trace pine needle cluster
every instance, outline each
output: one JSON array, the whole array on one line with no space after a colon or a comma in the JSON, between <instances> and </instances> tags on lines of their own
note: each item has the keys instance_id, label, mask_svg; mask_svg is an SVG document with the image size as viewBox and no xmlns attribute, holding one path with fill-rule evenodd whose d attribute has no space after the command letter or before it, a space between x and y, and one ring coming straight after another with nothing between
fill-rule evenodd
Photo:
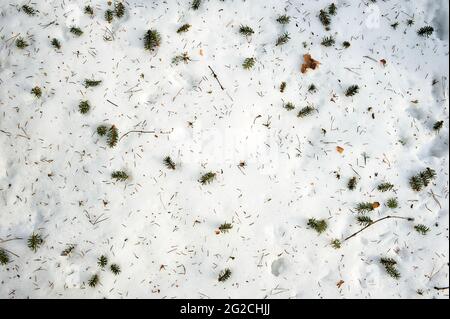
<instances>
[{"instance_id":1,"label":"pine needle cluster","mask_svg":"<svg viewBox=\"0 0 450 319\"><path fill-rule=\"evenodd\" d=\"M85 79L84 82L84 87L86 88L95 87L99 86L102 82L101 80L95 80L89 79Z\"/></svg>"},{"instance_id":2,"label":"pine needle cluster","mask_svg":"<svg viewBox=\"0 0 450 319\"><path fill-rule=\"evenodd\" d=\"M89 101L85 100L86 101L81 101L79 104L78 109L79 107L79 112L82 114L87 114L90 110L91 107Z\"/></svg>"},{"instance_id":3,"label":"pine needle cluster","mask_svg":"<svg viewBox=\"0 0 450 319\"><path fill-rule=\"evenodd\" d=\"M172 63L176 65L177 65L182 62L185 64L188 64L191 60L187 52L183 52L185 53L176 56L172 59Z\"/></svg>"},{"instance_id":4,"label":"pine needle cluster","mask_svg":"<svg viewBox=\"0 0 450 319\"><path fill-rule=\"evenodd\" d=\"M201 0L193 0L191 4L191 8L194 10L198 10L200 8L201 4Z\"/></svg>"},{"instance_id":5,"label":"pine needle cluster","mask_svg":"<svg viewBox=\"0 0 450 319\"><path fill-rule=\"evenodd\" d=\"M359 203L355 208L356 211L361 214L367 213L371 212L375 210L374 205L373 203L367 202L361 202L363 203Z\"/></svg>"},{"instance_id":6,"label":"pine needle cluster","mask_svg":"<svg viewBox=\"0 0 450 319\"><path fill-rule=\"evenodd\" d=\"M115 264L111 264L110 267L110 271L115 275L119 275L121 273L121 269L119 265Z\"/></svg>"},{"instance_id":7,"label":"pine needle cluster","mask_svg":"<svg viewBox=\"0 0 450 319\"><path fill-rule=\"evenodd\" d=\"M54 48L59 50L60 48L61 50L61 44L59 40L55 38L53 38L51 42L51 44Z\"/></svg>"},{"instance_id":8,"label":"pine needle cluster","mask_svg":"<svg viewBox=\"0 0 450 319\"><path fill-rule=\"evenodd\" d=\"M297 115L298 118L304 118L313 114L316 110L314 107L310 106L306 106L299 111Z\"/></svg>"},{"instance_id":9,"label":"pine needle cluster","mask_svg":"<svg viewBox=\"0 0 450 319\"><path fill-rule=\"evenodd\" d=\"M433 126L433 130L437 132L441 132L440 131L443 127L444 121L440 121L436 122Z\"/></svg>"},{"instance_id":10,"label":"pine needle cluster","mask_svg":"<svg viewBox=\"0 0 450 319\"><path fill-rule=\"evenodd\" d=\"M246 36L250 36L254 34L254 30L249 26L245 25L241 25L239 29L239 33L242 35Z\"/></svg>"},{"instance_id":11,"label":"pine needle cluster","mask_svg":"<svg viewBox=\"0 0 450 319\"><path fill-rule=\"evenodd\" d=\"M189 31L191 27L191 25L189 24L185 24L180 27L179 28L177 31L178 34L184 33Z\"/></svg>"},{"instance_id":12,"label":"pine needle cluster","mask_svg":"<svg viewBox=\"0 0 450 319\"><path fill-rule=\"evenodd\" d=\"M434 28L431 26L425 26L421 28L417 31L417 32L419 36L426 37L428 38L429 37L434 33Z\"/></svg>"},{"instance_id":13,"label":"pine needle cluster","mask_svg":"<svg viewBox=\"0 0 450 319\"><path fill-rule=\"evenodd\" d=\"M28 5L23 5L21 8L23 12L30 16L32 16L36 15L36 10L32 7Z\"/></svg>"},{"instance_id":14,"label":"pine needle cluster","mask_svg":"<svg viewBox=\"0 0 450 319\"><path fill-rule=\"evenodd\" d=\"M10 259L8 254L4 249L0 248L0 265L5 265L9 263Z\"/></svg>"},{"instance_id":15,"label":"pine needle cluster","mask_svg":"<svg viewBox=\"0 0 450 319\"><path fill-rule=\"evenodd\" d=\"M157 49L161 44L161 36L160 34L157 30L153 29L152 29L147 31L144 37L144 48L149 51L153 51Z\"/></svg>"},{"instance_id":16,"label":"pine needle cluster","mask_svg":"<svg viewBox=\"0 0 450 319\"><path fill-rule=\"evenodd\" d=\"M98 274L93 274L95 275L92 275L88 281L88 285L93 288L94 288L100 283L100 279Z\"/></svg>"},{"instance_id":17,"label":"pine needle cluster","mask_svg":"<svg viewBox=\"0 0 450 319\"><path fill-rule=\"evenodd\" d=\"M321 44L322 45L326 47L330 47L334 45L335 44L335 40L333 36L327 36L323 38Z\"/></svg>"},{"instance_id":18,"label":"pine needle cluster","mask_svg":"<svg viewBox=\"0 0 450 319\"><path fill-rule=\"evenodd\" d=\"M206 185L212 183L215 179L217 175L216 173L212 172L208 172L201 177L199 181L202 185Z\"/></svg>"},{"instance_id":19,"label":"pine needle cluster","mask_svg":"<svg viewBox=\"0 0 450 319\"><path fill-rule=\"evenodd\" d=\"M371 225L373 222L373 220L368 216L363 215L361 216L357 216L357 220L360 225L365 226Z\"/></svg>"},{"instance_id":20,"label":"pine needle cluster","mask_svg":"<svg viewBox=\"0 0 450 319\"><path fill-rule=\"evenodd\" d=\"M387 207L391 209L395 209L398 208L399 204L397 198L391 198L387 200L386 205Z\"/></svg>"},{"instance_id":21,"label":"pine needle cluster","mask_svg":"<svg viewBox=\"0 0 450 319\"><path fill-rule=\"evenodd\" d=\"M309 218L307 225L311 228L313 229L320 234L324 233L328 227L328 225L326 221L324 220L316 220L315 218L311 218L310 220Z\"/></svg>"},{"instance_id":22,"label":"pine needle cluster","mask_svg":"<svg viewBox=\"0 0 450 319\"><path fill-rule=\"evenodd\" d=\"M220 272L219 274L218 281L220 282L224 282L226 281L230 278L232 273L230 269L226 268L226 269Z\"/></svg>"},{"instance_id":23,"label":"pine needle cluster","mask_svg":"<svg viewBox=\"0 0 450 319\"><path fill-rule=\"evenodd\" d=\"M103 255L102 255L98 258L97 262L98 266L102 268L105 268L107 266L108 262L108 260L107 256Z\"/></svg>"},{"instance_id":24,"label":"pine needle cluster","mask_svg":"<svg viewBox=\"0 0 450 319\"><path fill-rule=\"evenodd\" d=\"M170 156L168 156L164 158L163 162L165 166L169 169L174 170L176 169L176 165L175 163Z\"/></svg>"},{"instance_id":25,"label":"pine needle cluster","mask_svg":"<svg viewBox=\"0 0 450 319\"><path fill-rule=\"evenodd\" d=\"M129 179L129 175L124 171L115 171L111 174L111 178L115 179L117 181L121 181L121 182L125 181Z\"/></svg>"},{"instance_id":26,"label":"pine needle cluster","mask_svg":"<svg viewBox=\"0 0 450 319\"><path fill-rule=\"evenodd\" d=\"M290 16L289 16L285 14L281 15L275 20L279 23L283 25L286 25L290 23L290 18L291 20Z\"/></svg>"},{"instance_id":27,"label":"pine needle cluster","mask_svg":"<svg viewBox=\"0 0 450 319\"><path fill-rule=\"evenodd\" d=\"M386 183L382 183L377 186L377 190L381 192L386 192L390 191L394 189L394 185L388 182L384 182Z\"/></svg>"},{"instance_id":28,"label":"pine needle cluster","mask_svg":"<svg viewBox=\"0 0 450 319\"><path fill-rule=\"evenodd\" d=\"M353 177L348 181L347 188L352 191L355 190L358 183L358 179L357 177Z\"/></svg>"},{"instance_id":29,"label":"pine needle cluster","mask_svg":"<svg viewBox=\"0 0 450 319\"><path fill-rule=\"evenodd\" d=\"M253 68L256 62L255 58L251 57L253 58L246 58L243 63L243 65L242 65L245 70L249 70Z\"/></svg>"},{"instance_id":30,"label":"pine needle cluster","mask_svg":"<svg viewBox=\"0 0 450 319\"><path fill-rule=\"evenodd\" d=\"M430 169L432 168L428 168L423 171L412 177L411 177L409 182L411 187L413 190L418 192L429 186L430 183L435 179L437 175L435 171L436 170Z\"/></svg>"},{"instance_id":31,"label":"pine needle cluster","mask_svg":"<svg viewBox=\"0 0 450 319\"><path fill-rule=\"evenodd\" d=\"M287 85L287 83L286 82L282 82L280 86L280 92L283 93L285 92Z\"/></svg>"},{"instance_id":32,"label":"pine needle cluster","mask_svg":"<svg viewBox=\"0 0 450 319\"><path fill-rule=\"evenodd\" d=\"M90 16L94 15L94 11L92 7L89 5L88 5L84 7L84 13L88 15L92 15Z\"/></svg>"},{"instance_id":33,"label":"pine needle cluster","mask_svg":"<svg viewBox=\"0 0 450 319\"><path fill-rule=\"evenodd\" d=\"M83 35L83 31L78 27L71 27L70 30L70 32L76 36L80 36Z\"/></svg>"},{"instance_id":34,"label":"pine needle cluster","mask_svg":"<svg viewBox=\"0 0 450 319\"><path fill-rule=\"evenodd\" d=\"M224 223L219 226L219 229L221 233L228 233L233 227L234 226L230 223Z\"/></svg>"},{"instance_id":35,"label":"pine needle cluster","mask_svg":"<svg viewBox=\"0 0 450 319\"><path fill-rule=\"evenodd\" d=\"M24 39L21 37L19 37L15 42L16 47L19 49L24 49L29 46L28 42Z\"/></svg>"},{"instance_id":36,"label":"pine needle cluster","mask_svg":"<svg viewBox=\"0 0 450 319\"><path fill-rule=\"evenodd\" d=\"M415 230L419 233L423 235L427 235L430 230L430 228L425 225L421 224L414 226Z\"/></svg>"},{"instance_id":37,"label":"pine needle cluster","mask_svg":"<svg viewBox=\"0 0 450 319\"><path fill-rule=\"evenodd\" d=\"M400 273L397 269L396 267L397 263L394 259L390 258L381 258L380 261L380 263L384 266L386 271L391 277L395 279L399 279L401 277Z\"/></svg>"},{"instance_id":38,"label":"pine needle cluster","mask_svg":"<svg viewBox=\"0 0 450 319\"><path fill-rule=\"evenodd\" d=\"M294 110L295 109L295 105L291 102L286 102L288 103L285 103L283 107L287 110L290 111Z\"/></svg>"},{"instance_id":39,"label":"pine needle cluster","mask_svg":"<svg viewBox=\"0 0 450 319\"><path fill-rule=\"evenodd\" d=\"M109 9L105 11L105 20L109 23L111 23L113 21L114 17L114 11L110 9Z\"/></svg>"},{"instance_id":40,"label":"pine needle cluster","mask_svg":"<svg viewBox=\"0 0 450 319\"><path fill-rule=\"evenodd\" d=\"M360 89L358 85L351 85L347 90L345 94L348 97L354 96L354 95L358 94Z\"/></svg>"},{"instance_id":41,"label":"pine needle cluster","mask_svg":"<svg viewBox=\"0 0 450 319\"><path fill-rule=\"evenodd\" d=\"M276 46L280 46L284 45L289 42L290 38L290 34L287 32L286 31L283 35L279 36L276 42Z\"/></svg>"},{"instance_id":42,"label":"pine needle cluster","mask_svg":"<svg viewBox=\"0 0 450 319\"><path fill-rule=\"evenodd\" d=\"M28 248L29 248L34 252L35 252L43 245L44 241L41 235L40 234L32 233L32 235L28 238L27 243Z\"/></svg>"},{"instance_id":43,"label":"pine needle cluster","mask_svg":"<svg viewBox=\"0 0 450 319\"><path fill-rule=\"evenodd\" d=\"M121 18L125 15L125 5L121 2L116 2L115 5L114 12L116 16L116 17Z\"/></svg>"},{"instance_id":44,"label":"pine needle cluster","mask_svg":"<svg viewBox=\"0 0 450 319\"><path fill-rule=\"evenodd\" d=\"M42 94L42 91L40 87L36 86L37 87L32 88L31 93L32 94L37 98L41 98Z\"/></svg>"}]
</instances>

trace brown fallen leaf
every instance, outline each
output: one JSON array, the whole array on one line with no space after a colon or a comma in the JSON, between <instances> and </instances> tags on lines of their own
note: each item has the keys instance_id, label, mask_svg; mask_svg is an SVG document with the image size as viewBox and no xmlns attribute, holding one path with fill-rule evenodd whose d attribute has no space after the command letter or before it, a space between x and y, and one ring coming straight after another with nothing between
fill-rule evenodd
<instances>
[{"instance_id":1,"label":"brown fallen leaf","mask_svg":"<svg viewBox=\"0 0 450 319\"><path fill-rule=\"evenodd\" d=\"M344 148L343 148L339 146L337 146L336 149L338 153L342 154L344 152Z\"/></svg>"},{"instance_id":2,"label":"brown fallen leaf","mask_svg":"<svg viewBox=\"0 0 450 319\"><path fill-rule=\"evenodd\" d=\"M382 205L378 202L374 202L372 205L373 208L376 209L380 207Z\"/></svg>"},{"instance_id":3,"label":"brown fallen leaf","mask_svg":"<svg viewBox=\"0 0 450 319\"><path fill-rule=\"evenodd\" d=\"M200 49L200 53L199 51L200 56L204 56L204 52L203 49Z\"/></svg>"},{"instance_id":4,"label":"brown fallen leaf","mask_svg":"<svg viewBox=\"0 0 450 319\"><path fill-rule=\"evenodd\" d=\"M387 61L385 59L381 59L380 61L383 66L386 66L387 65Z\"/></svg>"},{"instance_id":5,"label":"brown fallen leaf","mask_svg":"<svg viewBox=\"0 0 450 319\"><path fill-rule=\"evenodd\" d=\"M341 287L345 282L346 281L340 280L337 284L337 286L340 290Z\"/></svg>"},{"instance_id":6,"label":"brown fallen leaf","mask_svg":"<svg viewBox=\"0 0 450 319\"><path fill-rule=\"evenodd\" d=\"M218 235L221 233L220 230L216 229L218 230L215 230L215 234Z\"/></svg>"},{"instance_id":7,"label":"brown fallen leaf","mask_svg":"<svg viewBox=\"0 0 450 319\"><path fill-rule=\"evenodd\" d=\"M309 69L315 70L320 64L320 62L313 59L310 54L306 54L302 57L304 58L304 62L302 65L301 69L301 73L305 74L308 70Z\"/></svg>"}]
</instances>

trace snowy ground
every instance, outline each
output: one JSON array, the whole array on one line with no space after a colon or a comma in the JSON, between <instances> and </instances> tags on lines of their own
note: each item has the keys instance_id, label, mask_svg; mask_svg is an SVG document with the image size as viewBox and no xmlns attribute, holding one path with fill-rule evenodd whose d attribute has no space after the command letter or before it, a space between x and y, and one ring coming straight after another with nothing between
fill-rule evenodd
<instances>
[{"instance_id":1,"label":"snowy ground","mask_svg":"<svg viewBox=\"0 0 450 319\"><path fill-rule=\"evenodd\" d=\"M268 0L206 0L194 11L187 0L126 0L126 15L108 24L104 16L108 1L46 0L33 2L0 0L0 248L9 254L9 263L0 267L0 297L5 298L329 298L448 298L448 290L435 290L449 286L448 61L448 2L444 0L336 1L337 15L332 17L331 30L327 32L317 16L332 1ZM382 204L370 216L373 220L390 215L415 218L413 222L402 219L389 219L372 226L347 242L342 240L363 227L356 222L355 205L368 201ZM129 133L112 149L95 131L100 124L116 125L121 136L131 130L156 131L151 134ZM410 189L409 178L429 166L438 172L435 181L420 193ZM148 29L157 29L162 35L161 47L154 52L144 51L143 36ZM401 279L391 278L379 261L381 257L395 258ZM329 227L321 236L307 225L309 218L325 219ZM116 276L96 263L102 254L123 271ZM322 65L302 75L303 55L308 53ZM26 246L31 233L43 235L44 243L35 253ZM132 178L126 182L113 181L111 172L124 169ZM186 51L192 59L191 63L174 65L171 58ZM217 172L217 179L207 186L197 182L207 171ZM308 117L297 118L298 110L310 104L318 110ZM80 100L89 100L93 108L85 116L77 110ZM436 30L429 38L418 36L417 30L428 24ZM240 24L252 26L256 34L247 38L239 34ZM276 38L287 31L292 39L283 46L275 46ZM353 97L345 97L347 87L358 83L361 92ZM382 194L377 188L382 181L394 184L396 189ZM244 70L241 63L250 56L257 60L253 70ZM226 221L234 225L228 233L218 235L216 229ZM333 35L337 43L331 47L321 46L323 36ZM85 89L84 79L103 80L99 87ZM169 171L162 162L170 154L178 169ZM217 281L220 271L230 268L232 277L224 282ZM282 13L291 16L289 25L280 25L275 19ZM27 3L39 12L29 17L20 8ZM187 34L177 34L177 30L184 22L193 25ZM386 200L396 196L400 208L388 209ZM21 36L30 44L21 51L14 43ZM426 235L419 234L414 227L422 223L431 229ZM99 274L100 284L93 288L87 284L92 275ZM358 177L356 190L347 190L348 179ZM85 32L78 38L68 31L74 25ZM29 92L36 86L42 87L42 98L37 98ZM50 44L52 37L60 40L62 48L56 51ZM84 14L85 4L92 4L94 17ZM343 241L340 250L330 246L334 238ZM208 67L212 67L226 90L222 90ZM436 121L445 121L439 133L432 129ZM284 102L294 102L296 110L283 109ZM70 244L75 246L69 256L60 255ZM284 80L288 86L283 94L278 88ZM316 93L307 91L312 83L318 88ZM343 49L342 42L349 41L352 47Z\"/></svg>"}]
</instances>

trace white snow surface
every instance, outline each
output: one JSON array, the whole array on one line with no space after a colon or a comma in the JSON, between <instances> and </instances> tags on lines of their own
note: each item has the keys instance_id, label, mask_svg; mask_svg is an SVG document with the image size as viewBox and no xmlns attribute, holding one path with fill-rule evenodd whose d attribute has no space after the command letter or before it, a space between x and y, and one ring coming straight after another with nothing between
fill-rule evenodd
<instances>
[{"instance_id":1,"label":"white snow surface","mask_svg":"<svg viewBox=\"0 0 450 319\"><path fill-rule=\"evenodd\" d=\"M339 11L332 19L331 31L325 31L317 16L331 1L229 0L204 0L199 10L191 10L189 0L126 0L126 16L109 24L103 17L108 1L24 1L0 0L0 247L10 252L10 263L0 267L0 298L448 298L448 291L433 288L449 286L448 64L448 1L440 0L335 1ZM374 225L336 249L329 244L334 239L343 239L361 228L355 219L354 205L366 201L382 203L371 216L374 220L390 215L415 218L414 223L396 218ZM122 135L130 130L152 131L156 133L129 133L112 149L95 132L99 124L114 124ZM437 170L437 179L423 192L412 191L408 178L427 167ZM155 52L144 51L143 36L148 29L157 29L162 35L161 47ZM379 261L382 256L396 259L401 279L390 278ZM122 268L118 277L96 265L101 254ZM307 52L322 65L316 70L301 75L300 67ZM27 247L27 239L33 232L42 234L45 243L35 253ZM306 224L310 218L325 219L329 228L320 236ZM114 170L126 170L132 178L126 182L116 182L110 177ZM172 65L172 57L187 51L192 60L189 64ZM318 109L312 116L300 119L296 115L299 109L309 104ZM217 172L217 180L206 186L198 182L201 175L209 171ZM437 30L429 39L417 36L417 29L430 24ZM395 192L380 193L375 187L385 180L395 184ZM240 24L252 26L256 33L248 39L238 33ZM89 99L93 109L85 115L78 113L78 102ZM287 30L292 38L285 46L274 46L278 36ZM353 83L361 86L360 94L346 98L345 91ZM26 2L38 10L36 16L28 16L19 9ZM228 268L233 272L230 279L223 283L216 280L221 270ZM244 58L255 57L256 67L248 71L241 68ZM87 89L82 84L85 78L102 80L101 86ZM19 34L31 44L21 51L13 43ZM328 48L321 45L322 37L333 34L337 44ZM169 154L177 164L176 171L168 170L162 161ZM233 223L232 231L217 235L216 230L223 222ZM360 179L356 190L348 191L346 182L355 175ZM426 224L431 230L425 237L413 229L416 224ZM384 202L396 196L401 207L391 211ZM101 284L94 288L87 286L88 279L97 272ZM292 22L285 26L276 23L277 16L286 13ZM185 22L193 25L190 31L181 35L175 31ZM79 26L85 33L79 38L69 32L70 26ZM41 86L43 94L40 100L29 93L34 86ZM61 40L62 50L56 50L49 44L52 37ZM82 13L88 2L95 10L94 18ZM70 243L76 247L68 257L60 254ZM226 90L221 90L208 66L212 67ZM298 109L286 111L282 103L292 101ZM438 134L432 125L441 119L445 125ZM282 80L288 84L284 94L278 89ZM415 25L407 27L406 20L414 16ZM351 48L343 49L342 41L351 41ZM318 92L307 92L313 82ZM114 39L108 42L103 37L113 34ZM397 30L390 26L398 20ZM245 160L247 167L237 167Z\"/></svg>"}]
</instances>

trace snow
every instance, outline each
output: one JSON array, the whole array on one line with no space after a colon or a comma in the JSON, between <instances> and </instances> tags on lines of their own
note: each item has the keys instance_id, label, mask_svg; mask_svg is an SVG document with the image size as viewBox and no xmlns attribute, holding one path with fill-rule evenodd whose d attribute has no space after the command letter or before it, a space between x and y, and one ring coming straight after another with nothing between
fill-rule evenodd
<instances>
[{"instance_id":1,"label":"snow","mask_svg":"<svg viewBox=\"0 0 450 319\"><path fill-rule=\"evenodd\" d=\"M0 298L431 298L448 298L448 290L437 290L433 287L449 287L448 75L448 2L444 0L335 1L339 12L332 18L331 31L325 31L318 18L319 11L329 5L330 1L228 0L205 0L198 11L191 10L189 0L163 1L126 0L126 16L109 24L104 19L107 1L89 1L95 12L94 18L83 13L86 1L37 1L29 4L39 11L32 17L19 10L23 1L0 0L0 247L13 253L9 264L0 267ZM355 220L354 205L366 201L382 203L370 217L376 219L391 215L415 218L414 222L397 219L380 222L334 250L329 243L334 239L343 239L361 228ZM152 131L156 133L129 133L112 149L95 132L99 124L115 125L122 135L130 130ZM432 185L418 194L409 187L409 177L430 166L438 175ZM157 29L162 35L162 45L155 53L143 50L143 36L148 29ZM380 257L395 258L402 277L398 280L389 277L379 261ZM103 254L123 269L119 276L97 266L97 259ZM306 52L321 63L319 68L302 75L299 70ZM306 225L309 218L326 219L329 227L321 236ZM27 238L34 232L44 235L44 245L35 253L27 247ZM125 170L132 176L128 182L114 182L109 175L116 170ZM209 171L217 172L217 180L207 186L198 183L200 176ZM299 109L312 104L318 111L311 116L300 120L296 115ZM189 54L193 62L176 66L171 63L173 57L184 52ZM437 30L429 39L417 36L417 29L430 24ZM385 180L394 184L396 192L380 193L375 187ZM93 109L86 115L78 113L78 102L89 99ZM238 33L240 24L252 26L256 33L247 39ZM31 44L24 50L16 49L13 39L20 34ZM275 46L276 38L287 30L292 38L285 46ZM241 65L246 57L256 57L256 68L246 72ZM335 35L336 46L327 48L320 44L324 35ZM345 97L346 88L355 83L362 87L359 95ZM178 165L175 171L167 170L162 161L169 154ZM101 86L87 89L82 85L85 78L102 80ZM393 211L385 206L387 198L397 197L401 207ZM227 234L216 234L216 229L226 221L235 227ZM291 23L283 27L274 20L283 12L291 17ZM352 176L360 177L356 191L349 191L345 185ZM216 280L225 267L233 271L230 279L223 283ZM431 231L425 237L414 230L414 225L425 224ZM89 277L98 272L101 284L94 288L88 286ZM79 38L68 32L71 26L79 26L85 33ZM44 95L38 99L29 93L34 86L41 86ZM186 22L192 25L190 32L180 35L175 31ZM56 50L49 45L52 38L61 40L62 50ZM70 243L76 247L68 257L60 254ZM293 102L297 108L291 112L283 108L283 102ZM445 126L437 133L432 129L435 122L442 120ZM208 67L212 67L226 90L222 90ZM312 82L319 88L317 93L307 92ZM282 80L288 84L285 93L278 91ZM342 49L342 41L351 41L351 48ZM414 17L414 26L405 25L408 18ZM395 30L390 26L398 20L399 26ZM113 33L113 41L104 40Z\"/></svg>"}]
</instances>

